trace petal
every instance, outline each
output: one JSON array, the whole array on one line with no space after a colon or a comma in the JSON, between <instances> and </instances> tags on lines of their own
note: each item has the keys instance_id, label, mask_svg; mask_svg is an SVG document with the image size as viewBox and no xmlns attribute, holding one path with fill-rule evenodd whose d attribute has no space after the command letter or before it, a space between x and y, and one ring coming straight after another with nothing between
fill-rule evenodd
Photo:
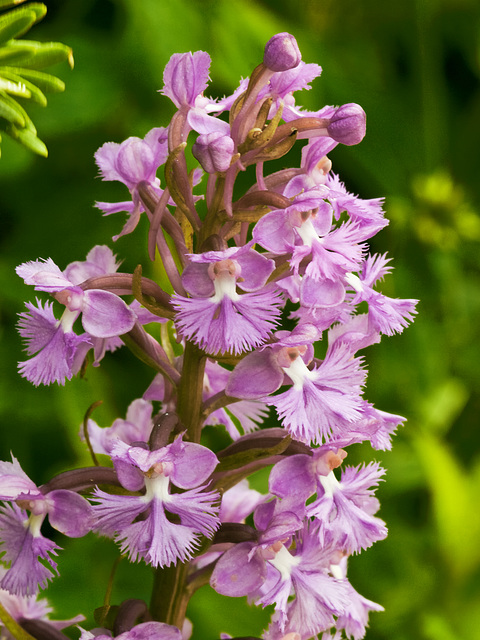
<instances>
[{"instance_id":1,"label":"petal","mask_svg":"<svg viewBox=\"0 0 480 640\"><path fill-rule=\"evenodd\" d=\"M91 505L87 500L73 491L63 490L54 490L47 495L49 500L53 501L53 505L48 509L49 519L51 526L67 536L75 538L84 536L93 528L93 514Z\"/></svg>"},{"instance_id":2,"label":"petal","mask_svg":"<svg viewBox=\"0 0 480 640\"><path fill-rule=\"evenodd\" d=\"M41 259L34 261L30 261L19 265L16 269L17 275L24 279L25 284L34 285L36 290L48 291L51 292L60 291L68 287L72 284L64 275L56 264L49 258L46 260Z\"/></svg>"},{"instance_id":3,"label":"petal","mask_svg":"<svg viewBox=\"0 0 480 640\"><path fill-rule=\"evenodd\" d=\"M281 210L277 210L266 214L257 223L253 231L253 239L262 247L277 254L282 254L290 252L295 242L295 234L287 213Z\"/></svg>"},{"instance_id":4,"label":"petal","mask_svg":"<svg viewBox=\"0 0 480 640\"><path fill-rule=\"evenodd\" d=\"M198 297L210 297L214 294L215 288L212 280L208 274L208 269L209 265L205 263L190 262L182 273L182 282L187 292Z\"/></svg>"},{"instance_id":5,"label":"petal","mask_svg":"<svg viewBox=\"0 0 480 640\"><path fill-rule=\"evenodd\" d=\"M244 596L257 590L264 582L267 574L266 567L264 560L256 552L249 560L249 554L254 546L252 542L245 542L236 545L224 553L218 561L214 569L210 580L210 584L214 590L223 595L234 597Z\"/></svg>"},{"instance_id":6,"label":"petal","mask_svg":"<svg viewBox=\"0 0 480 640\"><path fill-rule=\"evenodd\" d=\"M312 467L312 460L311 456L300 454L287 457L275 464L270 473L269 482L269 491L280 498L284 498L293 496L298 497L298 501L303 501L311 495L315 494L316 482Z\"/></svg>"},{"instance_id":7,"label":"petal","mask_svg":"<svg viewBox=\"0 0 480 640\"><path fill-rule=\"evenodd\" d=\"M138 624L129 630L116 636L115 640L182 640L182 633L178 628L161 622L153 621Z\"/></svg>"},{"instance_id":8,"label":"petal","mask_svg":"<svg viewBox=\"0 0 480 640\"><path fill-rule=\"evenodd\" d=\"M87 256L86 261L76 261L71 263L66 267L65 272L66 277L74 284L79 284L92 277L108 274L115 273L120 265L115 259L115 256L110 248L105 245L98 245L91 249Z\"/></svg>"},{"instance_id":9,"label":"petal","mask_svg":"<svg viewBox=\"0 0 480 640\"><path fill-rule=\"evenodd\" d=\"M226 136L230 136L230 127L228 123L213 116L208 115L203 109L194 108L189 111L187 118L188 123L192 129L200 134L206 134L218 132Z\"/></svg>"},{"instance_id":10,"label":"petal","mask_svg":"<svg viewBox=\"0 0 480 640\"><path fill-rule=\"evenodd\" d=\"M39 490L22 469L17 459L12 454L12 462L0 461L0 500L15 500L21 494L27 494L31 492L38 495L40 492Z\"/></svg>"},{"instance_id":11,"label":"petal","mask_svg":"<svg viewBox=\"0 0 480 640\"><path fill-rule=\"evenodd\" d=\"M333 307L338 305L344 301L345 297L345 286L338 280L318 280L304 275L300 288L300 297L303 305L308 307L323 308Z\"/></svg>"},{"instance_id":12,"label":"petal","mask_svg":"<svg viewBox=\"0 0 480 640\"><path fill-rule=\"evenodd\" d=\"M268 278L275 268L275 264L273 260L268 259L260 253L252 250L238 256L237 261L241 267L241 275L242 281L239 281L238 285L243 291L251 292L259 289L264 286Z\"/></svg>"},{"instance_id":13,"label":"petal","mask_svg":"<svg viewBox=\"0 0 480 640\"><path fill-rule=\"evenodd\" d=\"M270 394L277 390L283 383L284 374L282 370L278 365L271 349L265 349L261 351L255 351L249 354L238 363L231 375L226 386L226 393L230 396L245 399L256 399Z\"/></svg>"},{"instance_id":14,"label":"petal","mask_svg":"<svg viewBox=\"0 0 480 640\"><path fill-rule=\"evenodd\" d=\"M119 336L131 330L136 322L136 315L124 301L116 295L108 291L94 290L86 290L84 296L84 300L82 318L82 323L85 331L95 337L104 338Z\"/></svg>"},{"instance_id":15,"label":"petal","mask_svg":"<svg viewBox=\"0 0 480 640\"><path fill-rule=\"evenodd\" d=\"M187 105L193 108L195 98L206 89L209 78L209 70L211 59L207 52L197 51L192 54L191 52L182 54L180 53L173 54L166 66L163 74L164 86L161 92L170 98L174 103L178 107Z\"/></svg>"},{"instance_id":16,"label":"petal","mask_svg":"<svg viewBox=\"0 0 480 640\"><path fill-rule=\"evenodd\" d=\"M190 489L204 483L214 470L218 463L216 455L208 448L196 443L184 442L181 454L175 457L173 473L171 475L172 482L179 488Z\"/></svg>"},{"instance_id":17,"label":"petal","mask_svg":"<svg viewBox=\"0 0 480 640\"><path fill-rule=\"evenodd\" d=\"M103 180L109 181L113 180L117 180L121 181L121 177L118 172L115 166L115 162L120 146L120 144L112 142L107 142L100 147L95 153L94 155L97 166L98 166Z\"/></svg>"}]
</instances>

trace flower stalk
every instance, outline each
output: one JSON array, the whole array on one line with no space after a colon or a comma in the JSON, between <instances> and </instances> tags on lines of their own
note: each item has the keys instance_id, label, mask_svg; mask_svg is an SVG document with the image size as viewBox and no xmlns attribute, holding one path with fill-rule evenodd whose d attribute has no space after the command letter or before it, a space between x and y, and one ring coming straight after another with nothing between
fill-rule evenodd
<instances>
[{"instance_id":1,"label":"flower stalk","mask_svg":"<svg viewBox=\"0 0 480 640\"><path fill-rule=\"evenodd\" d=\"M345 463L349 446L368 441L377 450L390 449L394 432L405 418L378 410L364 398L367 368L358 352L403 329L415 318L417 300L386 297L376 286L392 270L387 255L369 254L368 241L387 224L382 199L366 200L349 192L334 171L329 154L337 144L356 145L365 135L365 112L354 103L308 112L295 103L294 95L322 73L319 65L304 63L293 35L280 32L267 43L262 61L232 95L219 100L206 97L211 59L205 51L173 55L165 68L163 92L178 109L166 127L155 127L142 138L106 143L94 154L103 179L121 181L130 192L128 202L96 204L105 213L127 212L126 224L114 239L133 233L143 213L149 225L145 265L138 265L133 274L118 272L120 264L107 245L96 245L83 261L71 262L63 271L50 259L27 262L16 268L23 281L52 299L29 304L18 320L28 359L18 364L20 373L34 384L62 384L124 346L151 371L151 383L108 428L97 425L88 409L80 432L96 466L62 472L38 488L15 460L0 462L0 530L4 556L0 588L15 598L33 597L57 574L57 545L40 532L45 519L64 536L81 537L89 532L114 539L122 557L142 562L155 571L149 606L131 593L121 605L110 604L111 584L102 611L100 636L82 629L80 640L119 638L123 640L189 640L189 600L198 588L210 588L227 597L247 597L252 604L273 609L270 625L260 633L263 640L364 638L370 613L383 608L357 593L348 578L348 560L388 535L375 493L385 471L374 461L355 468ZM28 623L35 637L56 638L60 632L43 612ZM269 162L282 156L301 141L301 165L275 171ZM149 260L161 260L165 277L161 284L143 275ZM268 467L269 480L262 493L250 487L249 476ZM203 427L223 430L232 443L222 449ZM241 191L236 177L254 164L251 186ZM188 172L188 150L199 164ZM318 341L325 345L319 358Z\"/></svg>"}]
</instances>

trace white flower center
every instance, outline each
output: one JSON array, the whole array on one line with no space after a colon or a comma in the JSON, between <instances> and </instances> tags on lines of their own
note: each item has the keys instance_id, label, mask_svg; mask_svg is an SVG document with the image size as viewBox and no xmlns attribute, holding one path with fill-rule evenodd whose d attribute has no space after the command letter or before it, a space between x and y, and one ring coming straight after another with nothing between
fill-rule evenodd
<instances>
[{"instance_id":1,"label":"white flower center","mask_svg":"<svg viewBox=\"0 0 480 640\"><path fill-rule=\"evenodd\" d=\"M303 244L307 246L311 247L314 241L318 241L319 237L313 225L311 216L309 216L302 224L300 227L296 228L296 230L302 240Z\"/></svg>"},{"instance_id":2,"label":"white flower center","mask_svg":"<svg viewBox=\"0 0 480 640\"><path fill-rule=\"evenodd\" d=\"M29 529L30 532L34 538L42 537L41 530L41 526L45 518L45 514L37 515L32 514L29 519L26 525Z\"/></svg>"},{"instance_id":3,"label":"white flower center","mask_svg":"<svg viewBox=\"0 0 480 640\"><path fill-rule=\"evenodd\" d=\"M234 276L226 275L221 276L223 277L219 277L214 280L215 294L209 300L214 303L220 303L225 296L229 298L233 301L237 301L240 297L236 290L236 279Z\"/></svg>"},{"instance_id":4,"label":"white flower center","mask_svg":"<svg viewBox=\"0 0 480 640\"><path fill-rule=\"evenodd\" d=\"M332 470L327 476L321 475L317 476L317 477L325 492L325 496L329 498L333 496L338 489L340 484Z\"/></svg>"},{"instance_id":5,"label":"white flower center","mask_svg":"<svg viewBox=\"0 0 480 640\"><path fill-rule=\"evenodd\" d=\"M152 478L145 477L146 494L142 498L144 502L148 503L155 499L165 503L170 501L169 487L170 481L165 475L162 474Z\"/></svg>"},{"instance_id":6,"label":"white flower center","mask_svg":"<svg viewBox=\"0 0 480 640\"><path fill-rule=\"evenodd\" d=\"M301 560L300 556L294 556L288 551L283 544L279 551L276 552L275 557L267 561L272 565L280 572L282 580L284 581L290 578L293 568L299 564L300 564Z\"/></svg>"},{"instance_id":7,"label":"white flower center","mask_svg":"<svg viewBox=\"0 0 480 640\"><path fill-rule=\"evenodd\" d=\"M363 292L364 288L362 283L358 276L352 273L348 273L345 275L345 279L350 286L358 293L359 293Z\"/></svg>"},{"instance_id":8,"label":"white flower center","mask_svg":"<svg viewBox=\"0 0 480 640\"><path fill-rule=\"evenodd\" d=\"M312 377L312 371L310 371L301 356L297 356L295 360L293 360L289 367L282 367L282 370L289 376L293 383L295 389L299 389L303 387L305 379L308 379Z\"/></svg>"},{"instance_id":9,"label":"white flower center","mask_svg":"<svg viewBox=\"0 0 480 640\"><path fill-rule=\"evenodd\" d=\"M63 333L71 333L73 330L73 326L75 321L78 317L80 313L79 311L71 311L66 307L59 322L62 328Z\"/></svg>"},{"instance_id":10,"label":"white flower center","mask_svg":"<svg viewBox=\"0 0 480 640\"><path fill-rule=\"evenodd\" d=\"M237 301L240 297L236 290L236 283L241 273L241 268L237 261L229 259L225 259L211 264L208 270L209 275L213 282L215 290L215 294L210 299L211 302L217 304L222 301L225 296L229 298L233 301Z\"/></svg>"}]
</instances>

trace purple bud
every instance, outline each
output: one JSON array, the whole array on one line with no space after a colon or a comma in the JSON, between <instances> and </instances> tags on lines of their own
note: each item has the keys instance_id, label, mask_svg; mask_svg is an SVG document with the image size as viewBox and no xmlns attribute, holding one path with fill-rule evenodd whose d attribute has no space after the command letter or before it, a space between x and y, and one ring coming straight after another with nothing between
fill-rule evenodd
<instances>
[{"instance_id":1,"label":"purple bud","mask_svg":"<svg viewBox=\"0 0 480 640\"><path fill-rule=\"evenodd\" d=\"M229 136L224 134L219 131L215 131L210 133L199 135L192 148L192 153L207 173L224 172L230 167L231 160L234 153L234 140Z\"/></svg>"},{"instance_id":2,"label":"purple bud","mask_svg":"<svg viewBox=\"0 0 480 640\"><path fill-rule=\"evenodd\" d=\"M358 104L353 103L349 103L339 107L331 119L327 129L328 135L336 141L346 145L354 145L359 143L364 138L366 129L366 115L364 111Z\"/></svg>"},{"instance_id":3,"label":"purple bud","mask_svg":"<svg viewBox=\"0 0 480 640\"><path fill-rule=\"evenodd\" d=\"M276 72L285 71L297 67L301 60L301 54L295 39L290 33L282 32L272 37L267 43L265 47L263 63L270 70Z\"/></svg>"}]
</instances>

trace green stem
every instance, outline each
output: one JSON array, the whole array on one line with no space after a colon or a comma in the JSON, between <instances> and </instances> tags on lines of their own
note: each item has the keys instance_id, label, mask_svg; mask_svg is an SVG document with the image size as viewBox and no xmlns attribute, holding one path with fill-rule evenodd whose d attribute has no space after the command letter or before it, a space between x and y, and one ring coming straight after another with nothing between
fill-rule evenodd
<instances>
[{"instance_id":1,"label":"green stem","mask_svg":"<svg viewBox=\"0 0 480 640\"><path fill-rule=\"evenodd\" d=\"M195 345L187 341L185 347L183 359L182 374L178 385L177 406L177 414L182 424L187 430L187 438L192 442L199 442L202 428L202 401L204 372L206 360L206 354ZM188 563L177 563L177 565L156 569L150 607L151 614L156 620L170 624L182 629L188 603L192 593L187 584Z\"/></svg>"},{"instance_id":2,"label":"green stem","mask_svg":"<svg viewBox=\"0 0 480 640\"><path fill-rule=\"evenodd\" d=\"M0 620L3 624L6 630L17 640L36 640L28 632L24 630L8 612L0 602Z\"/></svg>"},{"instance_id":3,"label":"green stem","mask_svg":"<svg viewBox=\"0 0 480 640\"><path fill-rule=\"evenodd\" d=\"M150 607L150 613L154 619L175 626L181 630L185 619L188 602L190 595L186 588L186 580L188 567L188 563L177 563L177 565L156 569L155 574Z\"/></svg>"},{"instance_id":4,"label":"green stem","mask_svg":"<svg viewBox=\"0 0 480 640\"><path fill-rule=\"evenodd\" d=\"M206 353L190 342L186 342L183 359L182 374L178 387L177 404L177 413L181 422L187 430L187 438L192 442L200 442L202 423L202 402L204 371L206 360Z\"/></svg>"}]
</instances>

